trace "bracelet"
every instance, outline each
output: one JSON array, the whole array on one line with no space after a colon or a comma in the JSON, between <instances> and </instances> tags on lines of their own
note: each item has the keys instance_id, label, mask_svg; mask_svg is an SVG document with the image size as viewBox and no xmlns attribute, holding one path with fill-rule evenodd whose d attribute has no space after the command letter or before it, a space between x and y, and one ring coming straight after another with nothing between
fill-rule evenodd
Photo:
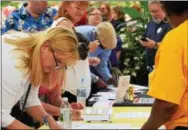
<instances>
[{"instance_id":1,"label":"bracelet","mask_svg":"<svg viewBox=\"0 0 188 130\"><path fill-rule=\"evenodd\" d=\"M43 123L48 126L49 126L49 124L47 118L51 117L49 115L45 115L44 117L43 115Z\"/></svg>"}]
</instances>

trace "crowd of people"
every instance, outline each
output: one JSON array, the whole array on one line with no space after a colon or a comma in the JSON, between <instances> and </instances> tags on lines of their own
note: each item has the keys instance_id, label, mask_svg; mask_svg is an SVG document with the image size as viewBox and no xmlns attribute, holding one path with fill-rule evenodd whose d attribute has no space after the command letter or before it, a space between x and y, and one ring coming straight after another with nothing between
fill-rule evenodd
<instances>
[{"instance_id":1,"label":"crowd of people","mask_svg":"<svg viewBox=\"0 0 188 130\"><path fill-rule=\"evenodd\" d=\"M15 10L8 16L1 30L2 38L2 127L5 129L32 129L32 127L38 128L44 123L43 118L47 119L51 129L63 129L55 122L60 115L60 106L63 102L62 97L67 97L72 109L72 120L81 120L80 112L85 106L77 101L77 90L81 85L81 79L84 79L87 89L87 99L93 93L101 89L105 89L109 85L118 86L118 78L112 74L112 68L118 68L119 58L121 54L122 44L122 39L117 35L125 21L125 13L122 7L118 6L111 8L108 3L102 3L98 7L90 7L90 1L65 1L59 2L59 6L57 10L48 6L48 1L34 1L30 0L22 5L22 7ZM169 2L149 1L148 6L152 19L148 24L145 32L139 42L146 50L146 61L149 78L149 90L148 94L156 99L153 105L151 114L147 122L143 125L142 129L156 129L165 124L168 129L187 129L188 125L188 111L187 104L188 100L187 67L187 57L188 15L188 2ZM21 108L25 108L24 114ZM23 114L21 120L18 118ZM27 102L23 103L26 97Z\"/></svg>"}]
</instances>

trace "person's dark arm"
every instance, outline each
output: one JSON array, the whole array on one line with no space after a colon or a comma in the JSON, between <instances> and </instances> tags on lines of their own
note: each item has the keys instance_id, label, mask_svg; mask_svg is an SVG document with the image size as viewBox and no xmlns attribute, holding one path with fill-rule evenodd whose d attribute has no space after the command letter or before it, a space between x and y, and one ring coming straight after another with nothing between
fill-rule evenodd
<instances>
[{"instance_id":1,"label":"person's dark arm","mask_svg":"<svg viewBox=\"0 0 188 130\"><path fill-rule=\"evenodd\" d=\"M170 120L173 114L177 111L178 105L168 102L162 100L156 99L153 104L150 116L147 121L142 127L141 129L157 129L164 124L169 120Z\"/></svg>"}]
</instances>

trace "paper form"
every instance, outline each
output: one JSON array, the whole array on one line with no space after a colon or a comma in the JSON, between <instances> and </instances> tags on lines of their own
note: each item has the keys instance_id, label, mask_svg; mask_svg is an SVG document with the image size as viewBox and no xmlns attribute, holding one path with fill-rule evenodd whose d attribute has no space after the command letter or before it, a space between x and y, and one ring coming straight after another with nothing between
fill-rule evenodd
<instances>
[{"instance_id":1,"label":"paper form","mask_svg":"<svg viewBox=\"0 0 188 130\"><path fill-rule=\"evenodd\" d=\"M122 112L115 114L115 118L119 119L124 118L148 118L150 114L150 112Z\"/></svg>"}]
</instances>

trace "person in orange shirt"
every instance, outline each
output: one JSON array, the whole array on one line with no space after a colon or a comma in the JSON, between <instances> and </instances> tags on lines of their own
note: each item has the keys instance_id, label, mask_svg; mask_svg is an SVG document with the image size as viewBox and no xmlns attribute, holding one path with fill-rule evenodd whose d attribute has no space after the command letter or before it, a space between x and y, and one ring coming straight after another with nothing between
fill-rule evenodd
<instances>
[{"instance_id":1,"label":"person in orange shirt","mask_svg":"<svg viewBox=\"0 0 188 130\"><path fill-rule=\"evenodd\" d=\"M162 4L167 15L169 19L169 21L173 28L170 32L167 33L159 47L155 59L155 67L154 71L150 75L149 90L148 95L152 96L155 100L152 108L151 113L146 123L142 127L142 129L158 129L160 126L165 125L166 129L173 129L177 130L188 129L188 50L187 46L188 44L188 1L162 1L161 4Z\"/></svg>"}]
</instances>

